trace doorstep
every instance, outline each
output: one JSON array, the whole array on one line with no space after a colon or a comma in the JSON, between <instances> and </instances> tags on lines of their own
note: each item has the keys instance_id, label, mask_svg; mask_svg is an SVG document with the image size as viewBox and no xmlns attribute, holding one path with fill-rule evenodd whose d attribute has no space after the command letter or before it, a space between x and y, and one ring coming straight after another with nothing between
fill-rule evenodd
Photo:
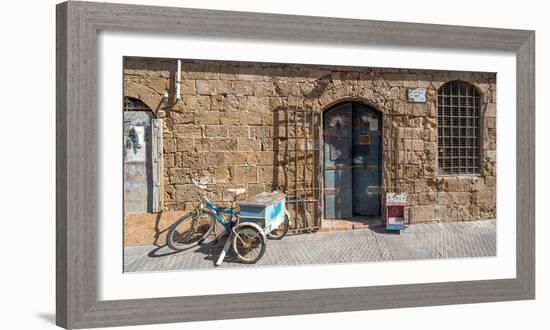
<instances>
[{"instance_id":1,"label":"doorstep","mask_svg":"<svg viewBox=\"0 0 550 330\"><path fill-rule=\"evenodd\" d=\"M323 219L321 223L321 228L318 229L317 232L343 231L352 230L358 230L371 228L380 227L384 226L384 222L382 217L362 217L358 216L351 219Z\"/></svg>"}]
</instances>

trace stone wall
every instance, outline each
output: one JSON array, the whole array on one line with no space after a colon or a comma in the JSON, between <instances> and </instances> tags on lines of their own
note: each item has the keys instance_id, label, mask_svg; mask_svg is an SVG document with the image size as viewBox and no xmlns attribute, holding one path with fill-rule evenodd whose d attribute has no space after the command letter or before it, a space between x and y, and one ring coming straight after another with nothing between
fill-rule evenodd
<instances>
[{"instance_id":1,"label":"stone wall","mask_svg":"<svg viewBox=\"0 0 550 330\"><path fill-rule=\"evenodd\" d=\"M165 211L190 209L197 204L190 179L196 177L208 177L221 189L229 187L247 187L249 195L278 187L281 175L294 175L294 173L284 173L279 166L281 142L275 138L279 131L277 111L291 105L318 113L343 100L363 101L383 113L384 191L406 191L414 222L441 220L467 220L495 218L496 154L496 75L489 73L446 72L421 70L268 64L204 61L182 61L181 100L174 102L174 78L177 61L127 58L124 65L124 95L142 99L164 122L164 152L163 203ZM476 86L482 98L482 174L475 176L439 176L437 168L437 116L436 93L441 85L450 80L463 80ZM427 87L427 103L408 103L406 99L407 88ZM222 193L213 199L226 202L229 197ZM307 180L315 168L308 166ZM162 98L166 89L170 96Z\"/></svg>"}]
</instances>

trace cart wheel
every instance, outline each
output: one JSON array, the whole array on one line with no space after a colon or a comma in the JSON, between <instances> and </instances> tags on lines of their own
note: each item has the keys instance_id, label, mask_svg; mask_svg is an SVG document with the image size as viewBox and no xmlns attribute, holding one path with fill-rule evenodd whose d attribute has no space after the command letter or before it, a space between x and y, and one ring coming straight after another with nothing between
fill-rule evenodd
<instances>
[{"instance_id":1,"label":"cart wheel","mask_svg":"<svg viewBox=\"0 0 550 330\"><path fill-rule=\"evenodd\" d=\"M234 228L234 235L232 244L233 250L238 260L247 264L254 264L263 256L266 246L266 238L263 232L256 224L250 223L242 223Z\"/></svg>"},{"instance_id":2,"label":"cart wheel","mask_svg":"<svg viewBox=\"0 0 550 330\"><path fill-rule=\"evenodd\" d=\"M289 228L289 221L290 223L289 217L287 212L285 212L285 214L283 222L276 228L270 231L270 232L267 236L267 238L271 239L278 240L282 239L287 233Z\"/></svg>"}]
</instances>

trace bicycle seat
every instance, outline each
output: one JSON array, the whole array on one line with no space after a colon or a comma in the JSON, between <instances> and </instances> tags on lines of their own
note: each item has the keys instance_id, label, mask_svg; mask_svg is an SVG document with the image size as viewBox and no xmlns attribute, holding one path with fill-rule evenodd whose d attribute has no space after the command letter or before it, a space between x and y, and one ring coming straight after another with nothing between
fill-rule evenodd
<instances>
[{"instance_id":1,"label":"bicycle seat","mask_svg":"<svg viewBox=\"0 0 550 330\"><path fill-rule=\"evenodd\" d=\"M234 189L230 188L225 190L231 193L236 196L238 196L244 194L246 192L246 188L238 188Z\"/></svg>"}]
</instances>

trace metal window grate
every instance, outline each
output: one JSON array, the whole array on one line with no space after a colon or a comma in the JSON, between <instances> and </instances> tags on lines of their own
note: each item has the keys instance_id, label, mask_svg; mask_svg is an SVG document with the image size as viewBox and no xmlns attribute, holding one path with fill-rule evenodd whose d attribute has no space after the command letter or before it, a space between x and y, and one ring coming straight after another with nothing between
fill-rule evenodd
<instances>
[{"instance_id":1,"label":"metal window grate","mask_svg":"<svg viewBox=\"0 0 550 330\"><path fill-rule=\"evenodd\" d=\"M278 109L275 113L276 132L275 139L275 148L282 152L279 157L275 175L276 180L271 189L283 191L287 194L287 203L291 217L295 219L291 225L291 230L295 232L307 232L320 228L321 222L321 205L322 179L320 175L321 157L321 149L320 144L322 132L322 126L320 113L294 105L287 104L284 108ZM282 175L278 175L280 170L283 170Z\"/></svg>"},{"instance_id":2,"label":"metal window grate","mask_svg":"<svg viewBox=\"0 0 550 330\"><path fill-rule=\"evenodd\" d=\"M145 103L138 99L130 97L124 97L124 111L151 111L151 110Z\"/></svg>"},{"instance_id":3,"label":"metal window grate","mask_svg":"<svg viewBox=\"0 0 550 330\"><path fill-rule=\"evenodd\" d=\"M438 91L438 160L439 170L441 174L475 174L480 173L480 97L475 87L465 82L459 81L452 81L443 85Z\"/></svg>"}]
</instances>

